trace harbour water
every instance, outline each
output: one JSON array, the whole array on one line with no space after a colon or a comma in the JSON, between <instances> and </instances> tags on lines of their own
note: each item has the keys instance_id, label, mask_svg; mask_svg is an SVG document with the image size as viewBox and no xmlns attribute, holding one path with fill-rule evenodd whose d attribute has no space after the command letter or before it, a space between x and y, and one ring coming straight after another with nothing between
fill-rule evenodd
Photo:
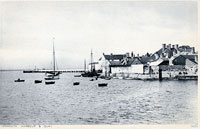
<instances>
[{"instance_id":1,"label":"harbour water","mask_svg":"<svg viewBox=\"0 0 200 129\"><path fill-rule=\"evenodd\" d=\"M22 71L5 71L0 73L0 125L31 125L35 124L62 125L81 125L112 124L112 125L131 124L197 124L197 108L198 86L198 81L153 81L131 80L124 80L116 79L106 80L100 79L93 81L89 81L89 78L76 77L71 73L63 73L54 85L45 85L44 81L39 84L35 84L33 80L39 80L44 79L44 73L22 73ZM109 83L107 87L98 87L98 83L103 82ZM15 82L13 81L18 78L25 79L25 82ZM80 85L74 86L73 85L74 80L80 82Z\"/></svg>"}]
</instances>

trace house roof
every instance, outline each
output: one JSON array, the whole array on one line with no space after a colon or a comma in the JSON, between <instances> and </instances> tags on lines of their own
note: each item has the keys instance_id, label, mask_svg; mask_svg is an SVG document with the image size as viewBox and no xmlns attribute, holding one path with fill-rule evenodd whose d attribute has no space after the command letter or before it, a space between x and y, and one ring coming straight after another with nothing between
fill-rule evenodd
<instances>
[{"instance_id":1,"label":"house roof","mask_svg":"<svg viewBox=\"0 0 200 129\"><path fill-rule=\"evenodd\" d=\"M142 64L145 64L149 62L155 61L156 59L155 55L153 54L152 56L148 57L144 56L140 57L140 60Z\"/></svg>"},{"instance_id":2,"label":"house roof","mask_svg":"<svg viewBox=\"0 0 200 129\"><path fill-rule=\"evenodd\" d=\"M193 62L197 64L199 63L195 61L195 58L198 59L197 55L179 55L182 56L187 59L188 59Z\"/></svg>"},{"instance_id":3,"label":"house roof","mask_svg":"<svg viewBox=\"0 0 200 129\"><path fill-rule=\"evenodd\" d=\"M127 65L121 63L123 62L120 61L116 61L110 60L109 63L110 61L110 66L113 67L126 67L130 65L125 64Z\"/></svg>"},{"instance_id":4,"label":"house roof","mask_svg":"<svg viewBox=\"0 0 200 129\"><path fill-rule=\"evenodd\" d=\"M165 60L158 59L160 60L155 61L150 63L151 67L153 64L153 66L157 66L163 62Z\"/></svg>"},{"instance_id":5,"label":"house roof","mask_svg":"<svg viewBox=\"0 0 200 129\"><path fill-rule=\"evenodd\" d=\"M181 65L185 65L185 63L184 63L186 59L187 59L197 64L198 64L198 61L195 60L195 57L197 60L197 55L181 55L177 56L177 57L173 59L173 61L177 59L182 59L182 62L178 62L183 64ZM183 63L183 61L184 61L184 62Z\"/></svg>"},{"instance_id":6,"label":"house roof","mask_svg":"<svg viewBox=\"0 0 200 129\"><path fill-rule=\"evenodd\" d=\"M111 55L113 54L109 55L104 55L105 59L108 60L122 60L124 58L125 54L119 54Z\"/></svg>"},{"instance_id":7,"label":"house roof","mask_svg":"<svg viewBox=\"0 0 200 129\"><path fill-rule=\"evenodd\" d=\"M191 47L187 45L182 45L184 46L180 46L178 49L179 51L184 52L191 52L192 50L192 48Z\"/></svg>"}]
</instances>

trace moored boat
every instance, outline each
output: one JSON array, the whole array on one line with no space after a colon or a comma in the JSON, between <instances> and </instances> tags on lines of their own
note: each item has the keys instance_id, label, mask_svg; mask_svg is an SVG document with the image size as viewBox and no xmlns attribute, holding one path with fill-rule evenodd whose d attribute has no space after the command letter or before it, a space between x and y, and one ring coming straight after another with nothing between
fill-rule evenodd
<instances>
[{"instance_id":1,"label":"moored boat","mask_svg":"<svg viewBox=\"0 0 200 129\"><path fill-rule=\"evenodd\" d=\"M107 83L99 83L98 86L101 87L106 87L107 85Z\"/></svg>"},{"instance_id":2,"label":"moored boat","mask_svg":"<svg viewBox=\"0 0 200 129\"><path fill-rule=\"evenodd\" d=\"M60 78L57 76L51 76L53 77L49 77L43 78L46 80L58 80Z\"/></svg>"},{"instance_id":3,"label":"moored boat","mask_svg":"<svg viewBox=\"0 0 200 129\"><path fill-rule=\"evenodd\" d=\"M19 77L16 81L15 79L15 82L24 82L26 80L21 80Z\"/></svg>"},{"instance_id":4,"label":"moored boat","mask_svg":"<svg viewBox=\"0 0 200 129\"><path fill-rule=\"evenodd\" d=\"M55 84L55 81L49 81L44 83L47 85L52 84Z\"/></svg>"},{"instance_id":5,"label":"moored boat","mask_svg":"<svg viewBox=\"0 0 200 129\"><path fill-rule=\"evenodd\" d=\"M74 77L81 77L81 75L74 75Z\"/></svg>"},{"instance_id":6,"label":"moored boat","mask_svg":"<svg viewBox=\"0 0 200 129\"><path fill-rule=\"evenodd\" d=\"M90 81L94 81L94 79L90 79Z\"/></svg>"},{"instance_id":7,"label":"moored boat","mask_svg":"<svg viewBox=\"0 0 200 129\"><path fill-rule=\"evenodd\" d=\"M90 71L86 71L86 61L84 61L84 72L80 75L83 77L98 77L101 75L98 73L99 72L95 70L95 64L98 64L98 62L93 62L93 54L91 50L91 63L88 64L92 67L90 67Z\"/></svg>"},{"instance_id":8,"label":"moored boat","mask_svg":"<svg viewBox=\"0 0 200 129\"><path fill-rule=\"evenodd\" d=\"M81 83L79 82L73 82L73 85L79 85Z\"/></svg>"},{"instance_id":9,"label":"moored boat","mask_svg":"<svg viewBox=\"0 0 200 129\"><path fill-rule=\"evenodd\" d=\"M184 75L186 76L176 76L175 79L182 80L198 80L198 76L196 75L186 75L188 76Z\"/></svg>"},{"instance_id":10,"label":"moored boat","mask_svg":"<svg viewBox=\"0 0 200 129\"><path fill-rule=\"evenodd\" d=\"M48 80L55 80L59 79L59 74L60 76L61 72L55 70L56 68L55 69L56 65L55 52L54 43L54 39L56 38L53 38L53 71L50 71L45 73L47 77L43 79Z\"/></svg>"},{"instance_id":11,"label":"moored boat","mask_svg":"<svg viewBox=\"0 0 200 129\"><path fill-rule=\"evenodd\" d=\"M38 83L42 83L42 80L36 80L33 82Z\"/></svg>"}]
</instances>

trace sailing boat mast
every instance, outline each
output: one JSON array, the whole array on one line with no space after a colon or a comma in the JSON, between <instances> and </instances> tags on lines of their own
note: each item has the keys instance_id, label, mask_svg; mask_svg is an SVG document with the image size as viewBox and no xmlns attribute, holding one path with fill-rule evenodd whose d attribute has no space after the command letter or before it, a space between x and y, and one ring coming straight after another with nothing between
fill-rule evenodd
<instances>
[{"instance_id":1,"label":"sailing boat mast","mask_svg":"<svg viewBox=\"0 0 200 129\"><path fill-rule=\"evenodd\" d=\"M93 69L93 63L92 65L93 61L93 57L92 48L91 50L91 72Z\"/></svg>"},{"instance_id":2,"label":"sailing boat mast","mask_svg":"<svg viewBox=\"0 0 200 129\"><path fill-rule=\"evenodd\" d=\"M84 59L84 72L86 72L86 59Z\"/></svg>"},{"instance_id":3,"label":"sailing boat mast","mask_svg":"<svg viewBox=\"0 0 200 129\"><path fill-rule=\"evenodd\" d=\"M55 55L54 42L55 38L53 36L53 70L55 74Z\"/></svg>"}]
</instances>

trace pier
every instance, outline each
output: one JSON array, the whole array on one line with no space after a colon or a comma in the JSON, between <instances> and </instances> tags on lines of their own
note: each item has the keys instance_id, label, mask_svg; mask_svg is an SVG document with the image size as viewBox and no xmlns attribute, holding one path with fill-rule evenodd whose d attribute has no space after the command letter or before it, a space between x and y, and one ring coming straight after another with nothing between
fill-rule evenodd
<instances>
[{"instance_id":1,"label":"pier","mask_svg":"<svg viewBox=\"0 0 200 129\"><path fill-rule=\"evenodd\" d=\"M57 70L54 72L68 73L81 73L85 71L81 69L70 69L68 70ZM52 70L23 70L23 73L43 73L52 72Z\"/></svg>"}]
</instances>

